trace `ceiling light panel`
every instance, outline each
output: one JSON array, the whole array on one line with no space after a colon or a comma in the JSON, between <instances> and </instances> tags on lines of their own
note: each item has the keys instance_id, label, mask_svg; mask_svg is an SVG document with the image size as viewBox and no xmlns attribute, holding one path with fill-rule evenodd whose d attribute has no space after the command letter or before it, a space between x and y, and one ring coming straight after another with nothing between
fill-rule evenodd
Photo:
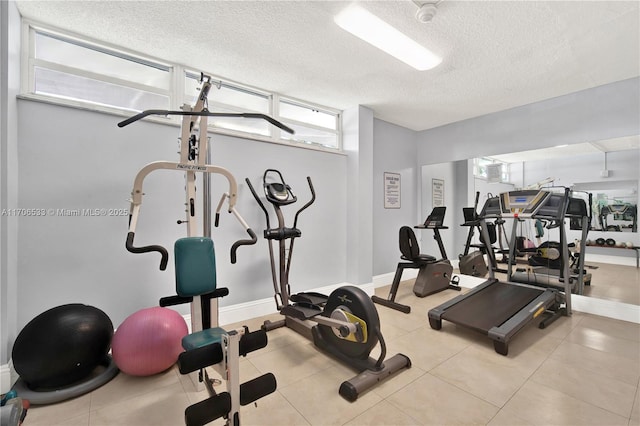
<instances>
[{"instance_id":1,"label":"ceiling light panel","mask_svg":"<svg viewBox=\"0 0 640 426\"><path fill-rule=\"evenodd\" d=\"M379 18L359 6L350 6L335 16L334 22L343 29L420 71L432 69L441 63L442 59L429 50L419 44Z\"/></svg>"}]
</instances>

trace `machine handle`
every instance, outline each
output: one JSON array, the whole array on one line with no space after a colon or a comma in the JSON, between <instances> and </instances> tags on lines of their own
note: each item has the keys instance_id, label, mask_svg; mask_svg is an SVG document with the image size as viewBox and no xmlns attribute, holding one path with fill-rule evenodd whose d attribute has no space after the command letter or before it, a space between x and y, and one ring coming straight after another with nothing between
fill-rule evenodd
<instances>
[{"instance_id":1,"label":"machine handle","mask_svg":"<svg viewBox=\"0 0 640 426\"><path fill-rule=\"evenodd\" d=\"M237 258L236 252L239 247L245 245L254 245L257 241L257 237L254 231L248 227L247 232L252 239L248 239L240 240L234 243L231 248L231 263L235 265Z\"/></svg>"},{"instance_id":2,"label":"machine handle","mask_svg":"<svg viewBox=\"0 0 640 426\"><path fill-rule=\"evenodd\" d=\"M593 201L592 193L589 192L588 195L588 212L589 224L587 228L589 231L591 228L591 223L593 215L593 207L592 209L593 203L592 205Z\"/></svg>"},{"instance_id":3,"label":"machine handle","mask_svg":"<svg viewBox=\"0 0 640 426\"><path fill-rule=\"evenodd\" d=\"M118 123L118 127L124 127L134 122L151 115L155 115L166 116L170 115L187 116L227 117L254 118L265 120L271 124L291 134L296 133L293 129L267 115L259 113L216 113L205 110L201 111L180 111L158 110L145 110Z\"/></svg>"},{"instance_id":4,"label":"machine handle","mask_svg":"<svg viewBox=\"0 0 640 426\"><path fill-rule=\"evenodd\" d=\"M250 181L249 178L245 178L245 182L246 182L252 194L256 201L263 211L265 215L266 219L266 229L270 229L270 224L268 211L260 199Z\"/></svg>"},{"instance_id":5,"label":"machine handle","mask_svg":"<svg viewBox=\"0 0 640 426\"><path fill-rule=\"evenodd\" d=\"M125 246L128 251L135 254L153 252L157 252L161 254L160 270L165 270L167 266L168 260L168 251L163 247L158 245L154 245L139 247L134 247L133 243L135 232L128 232Z\"/></svg>"},{"instance_id":6,"label":"machine handle","mask_svg":"<svg viewBox=\"0 0 640 426\"><path fill-rule=\"evenodd\" d=\"M297 226L298 215L303 211L310 206L315 202L316 196L315 190L310 177L308 176L307 175L307 180L312 196L312 197L309 202L306 203L301 209L296 212L294 219L294 223L293 228L296 228Z\"/></svg>"},{"instance_id":7,"label":"machine handle","mask_svg":"<svg viewBox=\"0 0 640 426\"><path fill-rule=\"evenodd\" d=\"M247 232L251 238L237 241L232 245L231 252L231 263L235 264L237 259L236 252L239 247L245 245L252 245L256 243L257 239L256 235L240 214L233 205L229 205L228 212L233 214ZM220 212L224 203L225 199L231 200L229 193L224 193L221 198L216 210L215 217L215 226L218 227L219 223L220 216Z\"/></svg>"},{"instance_id":8,"label":"machine handle","mask_svg":"<svg viewBox=\"0 0 640 426\"><path fill-rule=\"evenodd\" d=\"M476 221L478 220L478 216L477 209L479 201L480 193L480 191L476 191L474 205L474 220Z\"/></svg>"}]
</instances>

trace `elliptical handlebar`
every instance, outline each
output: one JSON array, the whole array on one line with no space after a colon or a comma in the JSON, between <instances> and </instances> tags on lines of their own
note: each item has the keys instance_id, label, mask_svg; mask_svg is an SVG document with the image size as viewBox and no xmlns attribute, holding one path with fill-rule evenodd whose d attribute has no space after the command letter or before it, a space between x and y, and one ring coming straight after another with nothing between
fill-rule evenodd
<instances>
[{"instance_id":1,"label":"elliptical handlebar","mask_svg":"<svg viewBox=\"0 0 640 426\"><path fill-rule=\"evenodd\" d=\"M310 177L308 176L307 175L307 180L312 196L312 197L309 202L308 202L301 208L295 213L293 228L296 228L298 217L299 214L314 203L316 198L316 194Z\"/></svg>"},{"instance_id":2,"label":"elliptical handlebar","mask_svg":"<svg viewBox=\"0 0 640 426\"><path fill-rule=\"evenodd\" d=\"M245 182L246 182L254 198L265 214L266 220L267 229L270 229L270 224L268 211L260 199L250 181L249 178L245 178Z\"/></svg>"}]
</instances>

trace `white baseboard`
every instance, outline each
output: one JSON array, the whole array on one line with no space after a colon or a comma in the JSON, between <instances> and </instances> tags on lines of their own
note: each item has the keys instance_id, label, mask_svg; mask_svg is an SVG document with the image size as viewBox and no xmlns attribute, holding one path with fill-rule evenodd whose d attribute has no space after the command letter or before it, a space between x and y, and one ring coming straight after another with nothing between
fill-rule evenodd
<instances>
[{"instance_id":1,"label":"white baseboard","mask_svg":"<svg viewBox=\"0 0 640 426\"><path fill-rule=\"evenodd\" d=\"M615 256L598 254L594 254L586 253L585 258L585 263L593 262L600 263L605 263L626 266L636 266L636 260L635 256ZM629 254L632 255L636 253L632 250L628 250Z\"/></svg>"},{"instance_id":2,"label":"white baseboard","mask_svg":"<svg viewBox=\"0 0 640 426\"><path fill-rule=\"evenodd\" d=\"M584 296L576 295L572 295L571 300L573 310L591 314L640 324L640 306L631 304Z\"/></svg>"},{"instance_id":3,"label":"white baseboard","mask_svg":"<svg viewBox=\"0 0 640 426\"><path fill-rule=\"evenodd\" d=\"M17 377L13 377L11 365L11 361L7 364L0 365L0 394L6 394L10 390L14 383Z\"/></svg>"}]
</instances>

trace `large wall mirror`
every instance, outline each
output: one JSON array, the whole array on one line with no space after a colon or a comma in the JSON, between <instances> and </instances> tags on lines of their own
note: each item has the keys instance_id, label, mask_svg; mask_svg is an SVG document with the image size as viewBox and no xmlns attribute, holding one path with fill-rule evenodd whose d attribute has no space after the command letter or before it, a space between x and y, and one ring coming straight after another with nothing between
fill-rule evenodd
<instances>
[{"instance_id":1,"label":"large wall mirror","mask_svg":"<svg viewBox=\"0 0 640 426\"><path fill-rule=\"evenodd\" d=\"M458 254L462 252L468 229L459 225L464 222L462 208L473 206L475 192L480 192L479 210L489 194L497 195L502 192L517 188L558 186L569 187L577 192L591 193L593 214L588 239L594 242L598 239L613 240L619 245L640 246L640 234L637 229L638 190L640 186L640 135L601 141L490 156L449 163L422 166L422 210L425 215L433 208L431 182L435 179L444 179L445 197L448 218L444 223L451 228L442 236L451 259L457 259ZM606 284L595 281L585 289L584 295L618 302L640 305L638 274L635 282L618 282L612 277ZM624 265L635 269L636 251L594 246L587 247L586 263L593 266L602 265L602 270L606 270L609 265ZM569 241L581 239L581 230L571 229L568 233ZM534 240L536 231L532 226L518 231ZM422 241L427 251L435 248L429 240L433 236L423 235ZM546 238L554 238L552 229ZM507 225L507 234L511 231Z\"/></svg>"},{"instance_id":2,"label":"large wall mirror","mask_svg":"<svg viewBox=\"0 0 640 426\"><path fill-rule=\"evenodd\" d=\"M638 181L630 180L617 180L617 181L583 182L576 183L573 187L573 189L587 192L592 194L593 198L592 207L593 215L591 225L592 229L596 231L619 232L638 232L638 220L637 216L638 194Z\"/></svg>"}]
</instances>

